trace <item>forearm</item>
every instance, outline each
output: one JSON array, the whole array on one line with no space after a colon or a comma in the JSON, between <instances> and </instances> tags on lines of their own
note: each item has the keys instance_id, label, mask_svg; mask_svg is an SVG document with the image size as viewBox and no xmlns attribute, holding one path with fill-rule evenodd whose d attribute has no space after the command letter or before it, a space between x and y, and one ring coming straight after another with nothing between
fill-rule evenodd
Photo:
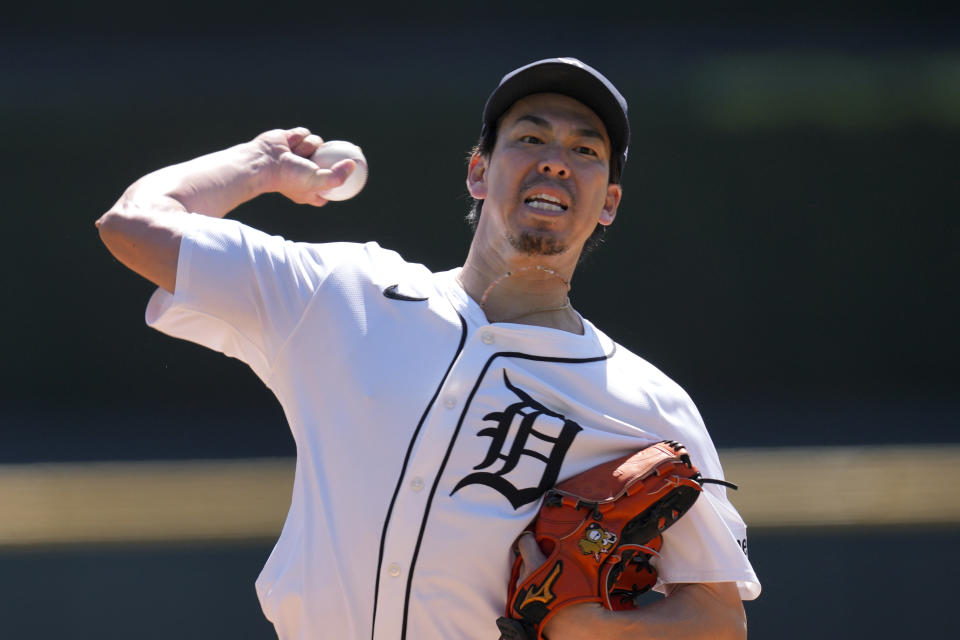
<instances>
[{"instance_id":1,"label":"forearm","mask_svg":"<svg viewBox=\"0 0 960 640\"><path fill-rule=\"evenodd\" d=\"M745 614L734 583L679 585L668 597L636 610L620 611L609 611L597 605L580 605L560 610L544 631L548 640L569 640L607 638L633 638L645 640L742 640L747 637Z\"/></svg>"},{"instance_id":2,"label":"forearm","mask_svg":"<svg viewBox=\"0 0 960 640\"><path fill-rule=\"evenodd\" d=\"M95 222L102 240L114 256L129 268L169 291L174 291L184 213L190 212L222 218L239 205L263 193L276 191L297 203L323 206L326 202L324 194L343 183L357 165L352 159L344 159L328 168L321 168L309 159L323 141L303 127L287 130L274 129L257 136L254 140L148 174L129 187L113 207Z\"/></svg>"},{"instance_id":3,"label":"forearm","mask_svg":"<svg viewBox=\"0 0 960 640\"><path fill-rule=\"evenodd\" d=\"M192 212L214 217L223 217L241 204L269 190L273 159L257 141L252 141L155 171L143 177L128 188L110 212L131 215L161 215L171 212Z\"/></svg>"},{"instance_id":4,"label":"forearm","mask_svg":"<svg viewBox=\"0 0 960 640\"><path fill-rule=\"evenodd\" d=\"M215 217L222 217L244 202L269 189L270 159L256 140L152 172L131 185L112 208L95 222L102 241L121 263L168 291L174 291L181 233L181 217L189 211Z\"/></svg>"},{"instance_id":5,"label":"forearm","mask_svg":"<svg viewBox=\"0 0 960 640\"><path fill-rule=\"evenodd\" d=\"M668 597L637 610L625 612L611 612L610 621L614 627L625 622L629 628L636 630L636 637L654 640L661 638L699 640L741 640L746 638L746 619L738 594L734 593L734 598L718 596L712 586L696 584L678 586ZM624 613L622 622L617 613ZM729 587L735 592L736 588L732 583Z\"/></svg>"}]
</instances>

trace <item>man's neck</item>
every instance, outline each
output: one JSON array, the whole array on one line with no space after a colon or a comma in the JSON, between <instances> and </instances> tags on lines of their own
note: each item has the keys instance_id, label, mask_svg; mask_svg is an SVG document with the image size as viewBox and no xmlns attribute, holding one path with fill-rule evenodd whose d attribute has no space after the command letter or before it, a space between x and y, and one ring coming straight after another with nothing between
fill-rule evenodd
<instances>
[{"instance_id":1,"label":"man's neck","mask_svg":"<svg viewBox=\"0 0 960 640\"><path fill-rule=\"evenodd\" d=\"M569 304L570 279L574 269L563 266L563 261L544 256L511 256L507 259L490 259L491 253L485 252L483 257L471 249L459 277L461 284L469 296L482 307L489 322L507 322L547 327L579 334L583 333L582 321Z\"/></svg>"}]
</instances>

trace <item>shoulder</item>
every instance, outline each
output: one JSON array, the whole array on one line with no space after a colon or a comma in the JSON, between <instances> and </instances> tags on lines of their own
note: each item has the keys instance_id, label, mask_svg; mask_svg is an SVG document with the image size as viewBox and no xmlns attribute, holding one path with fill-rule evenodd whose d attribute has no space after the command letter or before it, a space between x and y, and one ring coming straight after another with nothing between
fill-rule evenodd
<instances>
[{"instance_id":1,"label":"shoulder","mask_svg":"<svg viewBox=\"0 0 960 640\"><path fill-rule=\"evenodd\" d=\"M713 472L716 465L716 454L712 439L694 402L684 388L659 368L621 344L615 342L613 353L607 362L605 388L610 399L623 410L624 420L641 428L658 439L676 440L684 444L698 460Z\"/></svg>"},{"instance_id":2,"label":"shoulder","mask_svg":"<svg viewBox=\"0 0 960 640\"><path fill-rule=\"evenodd\" d=\"M327 263L367 270L403 268L408 264L400 254L395 251L381 247L379 243L374 241L361 243L353 242L336 242L314 243L285 241L290 250L300 253L318 263L322 262Z\"/></svg>"},{"instance_id":3,"label":"shoulder","mask_svg":"<svg viewBox=\"0 0 960 640\"><path fill-rule=\"evenodd\" d=\"M692 400L685 390L667 374L644 358L623 345L611 339L591 324L591 328L597 335L600 342L613 345L607 368L609 382L616 385L617 390L630 391L656 397L661 402L678 403L693 406Z\"/></svg>"},{"instance_id":4,"label":"shoulder","mask_svg":"<svg viewBox=\"0 0 960 640\"><path fill-rule=\"evenodd\" d=\"M266 268L282 269L286 266L297 271L304 279L311 280L311 274L327 274L340 269L370 274L395 272L430 274L424 266L409 263L396 251L381 247L378 242L306 242L290 240L280 235L271 234L233 219L218 219L191 213L183 231L183 237L193 251L212 253L232 254L235 260L255 262Z\"/></svg>"},{"instance_id":5,"label":"shoulder","mask_svg":"<svg viewBox=\"0 0 960 640\"><path fill-rule=\"evenodd\" d=\"M371 241L363 243L339 242L314 244L296 243L298 250L306 252L315 262L324 264L326 269L344 278L358 278L384 286L405 283L420 285L429 281L433 274L428 268L421 264L407 261L401 254L394 250L382 247L378 242Z\"/></svg>"}]
</instances>

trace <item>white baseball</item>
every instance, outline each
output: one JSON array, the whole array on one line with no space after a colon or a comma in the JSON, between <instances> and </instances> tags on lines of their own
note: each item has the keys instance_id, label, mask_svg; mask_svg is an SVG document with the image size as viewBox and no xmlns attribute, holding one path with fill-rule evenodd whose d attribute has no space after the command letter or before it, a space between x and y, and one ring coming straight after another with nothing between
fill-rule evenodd
<instances>
[{"instance_id":1,"label":"white baseball","mask_svg":"<svg viewBox=\"0 0 960 640\"><path fill-rule=\"evenodd\" d=\"M322 194L325 199L333 201L341 201L349 199L356 195L364 188L368 175L368 165L360 147L346 141L335 140L322 143L309 159L320 168L327 169L342 160L349 158L356 162L356 167L343 184Z\"/></svg>"}]
</instances>

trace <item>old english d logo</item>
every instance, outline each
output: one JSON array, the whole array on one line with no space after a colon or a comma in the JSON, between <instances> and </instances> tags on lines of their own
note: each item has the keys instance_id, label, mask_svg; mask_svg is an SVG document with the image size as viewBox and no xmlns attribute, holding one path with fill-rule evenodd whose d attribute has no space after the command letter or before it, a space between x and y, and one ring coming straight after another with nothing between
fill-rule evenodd
<instances>
[{"instance_id":1,"label":"old english d logo","mask_svg":"<svg viewBox=\"0 0 960 640\"><path fill-rule=\"evenodd\" d=\"M476 484L485 485L497 491L507 498L515 509L537 500L549 489L555 485L564 458L575 437L583 429L580 425L564 416L545 407L526 392L512 384L504 370L504 384L520 400L500 411L487 414L483 419L495 424L481 430L475 435L492 438L485 459L474 467L475 472L461 479L451 492L451 496L465 486ZM524 456L538 460L544 464L540 480L536 486L518 488L507 478ZM546 443L549 447L549 454L527 448L528 440L532 437ZM507 442L513 423L519 420L512 442ZM499 460L503 463L496 471L480 471L489 468Z\"/></svg>"}]
</instances>

